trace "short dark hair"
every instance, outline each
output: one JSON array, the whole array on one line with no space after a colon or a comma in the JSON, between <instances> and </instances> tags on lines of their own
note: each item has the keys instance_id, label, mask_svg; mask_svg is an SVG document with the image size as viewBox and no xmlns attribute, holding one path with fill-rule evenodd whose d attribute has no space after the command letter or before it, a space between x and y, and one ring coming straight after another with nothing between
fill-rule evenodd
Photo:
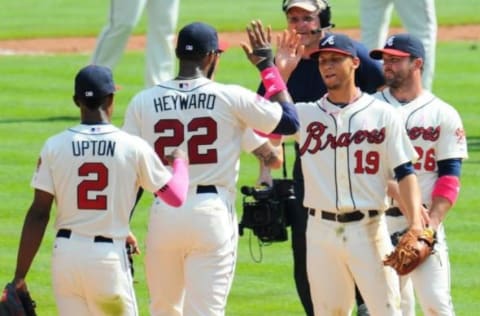
<instances>
[{"instance_id":1,"label":"short dark hair","mask_svg":"<svg viewBox=\"0 0 480 316\"><path fill-rule=\"evenodd\" d=\"M87 98L80 96L76 96L77 99L79 103L80 103L86 107L91 110L95 110L103 106L106 106L108 98L114 94L110 94L108 95L96 98Z\"/></svg>"},{"instance_id":2,"label":"short dark hair","mask_svg":"<svg viewBox=\"0 0 480 316\"><path fill-rule=\"evenodd\" d=\"M208 55L208 53L202 53L198 52L192 53L187 53L176 51L176 55L178 59L183 60L193 61L198 62L200 61Z\"/></svg>"}]
</instances>

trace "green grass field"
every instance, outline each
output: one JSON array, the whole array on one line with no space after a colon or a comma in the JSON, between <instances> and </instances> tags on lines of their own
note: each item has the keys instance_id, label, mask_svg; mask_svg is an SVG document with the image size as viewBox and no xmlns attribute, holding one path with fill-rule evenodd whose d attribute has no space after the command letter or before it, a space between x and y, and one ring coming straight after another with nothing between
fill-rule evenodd
<instances>
[{"instance_id":1,"label":"green grass field","mask_svg":"<svg viewBox=\"0 0 480 316\"><path fill-rule=\"evenodd\" d=\"M0 39L15 38L29 38L43 36L74 36L85 35L96 36L107 19L109 1L84 0L80 3L57 0L46 0L42 1L28 0L8 1L2 0L0 14ZM199 20L213 24L223 31L228 30L243 30L247 24L249 20L260 18L277 29L284 28L284 17L281 10L281 0L269 0L263 1L247 0L240 3L235 0L212 0L208 1L182 0L180 6L179 26L189 22ZM476 0L461 0L453 2L446 0L436 0L437 15L439 23L443 25L468 24L480 23L480 2ZM329 0L332 7L332 17L338 28L358 27L358 0ZM144 17L136 29L136 33L143 33L146 29ZM392 25L401 25L395 13Z\"/></svg>"},{"instance_id":2,"label":"green grass field","mask_svg":"<svg viewBox=\"0 0 480 316\"><path fill-rule=\"evenodd\" d=\"M48 136L78 123L78 111L71 101L73 76L79 68L87 63L89 56L85 54L50 56L0 56L0 103L2 107L0 114L0 169L0 282L8 282L13 275L20 232L24 216L33 196L29 184L41 146ZM478 105L480 98L480 64L478 60L478 43L466 42L440 42L437 51L437 66L434 87L435 93L458 109L465 124L469 145L469 159L464 163L461 194L457 204L445 221L449 240L452 271L452 292L457 315L477 315L480 308L480 250L477 243L480 239L480 214L476 208L480 206L478 178L480 174L480 109ZM290 242L278 243L260 249L254 239L250 242L248 234L240 239L237 270L227 309L227 316L265 315L284 316L303 315L293 282ZM41 1L24 0L2 3L0 14L0 38L51 36L96 35L103 24L106 15L108 2L97 3L92 0L86 0L75 4L57 0ZM242 2L242 10L238 10L238 2L232 0L200 2L183 0L180 24L193 20L202 20L217 24L221 30L241 30L251 18L261 18L280 27L284 24L279 1L261 1L249 0ZM38 305L38 315L56 315L50 280L50 254L54 233L51 223L27 280ZM114 123L121 124L126 105L130 98L143 87L143 53L126 53L115 73L117 83L123 88L118 92ZM240 49L232 48L222 58L217 78L221 82L236 83L255 89L259 80L257 71L249 65ZM440 23L480 23L478 0L455 1L456 10L451 10L452 1L438 0L437 5ZM337 25L358 27L357 0L331 0ZM148 299L143 268L143 255L136 258L137 277L136 290L142 316L148 314ZM145 233L150 199L144 196L131 223L142 243ZM258 170L256 162L251 156L243 155L241 173L238 186L253 184ZM254 263L251 253L257 258L263 254L262 263ZM289 143L287 161L292 162L292 149ZM232 14L219 10L220 6L232 8ZM136 32L144 32L144 21ZM240 198L236 206L240 210Z\"/></svg>"}]
</instances>

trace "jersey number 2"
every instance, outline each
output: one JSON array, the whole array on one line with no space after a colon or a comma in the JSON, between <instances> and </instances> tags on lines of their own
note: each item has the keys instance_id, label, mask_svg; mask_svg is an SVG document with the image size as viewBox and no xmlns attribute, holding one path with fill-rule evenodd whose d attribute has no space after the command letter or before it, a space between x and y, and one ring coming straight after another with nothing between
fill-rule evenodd
<instances>
[{"instance_id":1,"label":"jersey number 2","mask_svg":"<svg viewBox=\"0 0 480 316\"><path fill-rule=\"evenodd\" d=\"M186 124L187 132L202 132L189 136L185 136L184 125L180 120L172 119L161 120L156 123L154 127L155 133L160 133L165 136L159 136L154 145L155 151L161 159L164 164L167 162L165 158L166 154L165 149L168 147L179 147L186 139L187 143L187 153L190 164L199 164L218 163L217 148L207 148L202 153L199 146L205 146L213 144L217 138L217 124L215 120L210 117L199 117L193 119Z\"/></svg>"},{"instance_id":2,"label":"jersey number 2","mask_svg":"<svg viewBox=\"0 0 480 316\"><path fill-rule=\"evenodd\" d=\"M102 163L84 163L78 170L78 175L81 177L85 177L95 175L97 179L88 179L81 181L77 188L77 205L78 209L89 210L107 210L107 196L98 194L94 196L94 192L98 192L104 190L108 184L108 168Z\"/></svg>"}]
</instances>

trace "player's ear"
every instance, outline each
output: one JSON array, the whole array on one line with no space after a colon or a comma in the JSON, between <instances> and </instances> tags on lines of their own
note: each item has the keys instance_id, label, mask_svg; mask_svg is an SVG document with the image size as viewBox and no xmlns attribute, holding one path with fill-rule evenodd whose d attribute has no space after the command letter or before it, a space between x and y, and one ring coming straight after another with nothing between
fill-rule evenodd
<instances>
[{"instance_id":1,"label":"player's ear","mask_svg":"<svg viewBox=\"0 0 480 316\"><path fill-rule=\"evenodd\" d=\"M360 66L360 62L361 62L359 58L357 57L352 57L352 63L355 69L356 69Z\"/></svg>"},{"instance_id":2,"label":"player's ear","mask_svg":"<svg viewBox=\"0 0 480 316\"><path fill-rule=\"evenodd\" d=\"M216 69L219 59L219 54L213 54L213 53L208 55L208 58L205 58L206 62L206 77L212 80L214 79L214 77Z\"/></svg>"},{"instance_id":3,"label":"player's ear","mask_svg":"<svg viewBox=\"0 0 480 316\"><path fill-rule=\"evenodd\" d=\"M109 120L113 116L114 106L114 94L111 94L107 96L106 105L106 110L108 114Z\"/></svg>"},{"instance_id":4,"label":"player's ear","mask_svg":"<svg viewBox=\"0 0 480 316\"><path fill-rule=\"evenodd\" d=\"M421 58L416 58L414 61L415 66L420 69L422 69L424 65L424 60Z\"/></svg>"},{"instance_id":5,"label":"player's ear","mask_svg":"<svg viewBox=\"0 0 480 316\"><path fill-rule=\"evenodd\" d=\"M204 69L205 68L209 68L211 64L215 62L216 58L215 54L211 53L208 53L203 60Z\"/></svg>"},{"instance_id":6,"label":"player's ear","mask_svg":"<svg viewBox=\"0 0 480 316\"><path fill-rule=\"evenodd\" d=\"M80 107L80 104L77 97L74 95L72 98L74 102L77 107Z\"/></svg>"},{"instance_id":7,"label":"player's ear","mask_svg":"<svg viewBox=\"0 0 480 316\"><path fill-rule=\"evenodd\" d=\"M102 104L102 108L105 110L109 110L107 109L113 108L114 104L114 94L108 94L110 95L105 96L103 101Z\"/></svg>"}]
</instances>

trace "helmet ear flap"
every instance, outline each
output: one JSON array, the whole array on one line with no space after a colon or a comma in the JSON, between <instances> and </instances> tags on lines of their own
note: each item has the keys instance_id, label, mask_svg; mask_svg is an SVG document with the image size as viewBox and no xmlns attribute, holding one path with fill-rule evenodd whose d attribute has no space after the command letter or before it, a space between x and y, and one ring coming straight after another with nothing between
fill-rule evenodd
<instances>
[{"instance_id":1,"label":"helmet ear flap","mask_svg":"<svg viewBox=\"0 0 480 316\"><path fill-rule=\"evenodd\" d=\"M313 0L317 3L317 7L325 7L325 9L321 10L319 14L320 24L321 28L327 28L334 27L335 25L331 23L331 8L327 0ZM287 5L289 1L290 0L283 0L282 3L282 11L286 12Z\"/></svg>"}]
</instances>

